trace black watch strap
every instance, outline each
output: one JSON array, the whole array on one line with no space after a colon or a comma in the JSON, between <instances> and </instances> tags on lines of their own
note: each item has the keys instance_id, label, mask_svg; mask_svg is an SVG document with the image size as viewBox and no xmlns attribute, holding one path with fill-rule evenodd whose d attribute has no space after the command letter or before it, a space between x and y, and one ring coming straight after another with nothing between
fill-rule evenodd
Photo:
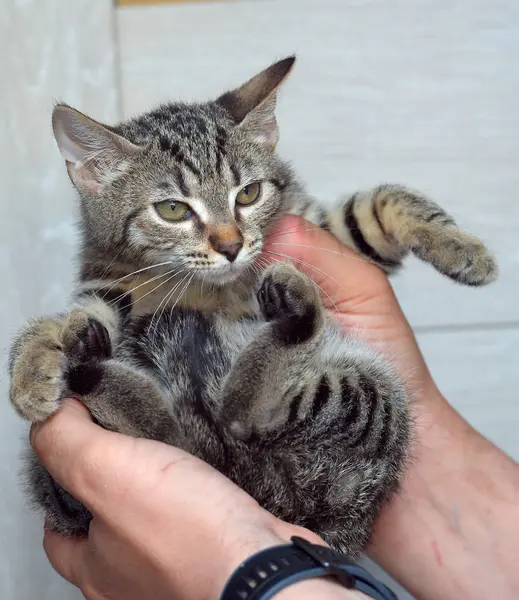
<instances>
[{"instance_id":1,"label":"black watch strap","mask_svg":"<svg viewBox=\"0 0 519 600\"><path fill-rule=\"evenodd\" d=\"M219 600L268 600L284 588L299 581L315 577L330 576L335 577L344 587L362 592L375 600L397 600L396 596L388 587L374 579L365 569L349 561L346 557L330 548L313 544L299 537L292 537L290 544L269 548L254 555L241 564L230 578Z\"/></svg>"}]
</instances>

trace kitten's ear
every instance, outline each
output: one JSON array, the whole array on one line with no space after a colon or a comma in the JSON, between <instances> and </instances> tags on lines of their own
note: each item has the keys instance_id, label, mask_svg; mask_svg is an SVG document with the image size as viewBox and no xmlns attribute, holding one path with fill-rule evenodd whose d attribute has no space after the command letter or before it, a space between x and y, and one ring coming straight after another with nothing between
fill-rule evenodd
<instances>
[{"instance_id":1,"label":"kitten's ear","mask_svg":"<svg viewBox=\"0 0 519 600\"><path fill-rule=\"evenodd\" d=\"M252 133L259 142L273 149L278 141L279 134L274 112L276 104L276 92L289 74L295 62L295 56L291 56L272 65L255 76L239 88L223 94L216 102L227 110L238 124Z\"/></svg>"},{"instance_id":2,"label":"kitten's ear","mask_svg":"<svg viewBox=\"0 0 519 600\"><path fill-rule=\"evenodd\" d=\"M60 151L67 164L67 169L74 184L80 189L94 193L101 191L102 187L112 181L125 170L128 158L140 152L140 148L99 123L76 110L65 105L57 105L54 109L52 117L52 124L55 138Z\"/></svg>"}]
</instances>

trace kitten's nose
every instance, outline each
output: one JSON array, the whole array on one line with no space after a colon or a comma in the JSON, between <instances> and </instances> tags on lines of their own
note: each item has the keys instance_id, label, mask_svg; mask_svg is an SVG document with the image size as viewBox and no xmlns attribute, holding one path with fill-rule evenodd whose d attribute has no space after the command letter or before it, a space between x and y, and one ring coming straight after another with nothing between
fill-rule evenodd
<instances>
[{"instance_id":1,"label":"kitten's nose","mask_svg":"<svg viewBox=\"0 0 519 600\"><path fill-rule=\"evenodd\" d=\"M242 239L238 239L230 241L223 241L211 236L210 238L210 242L213 248L218 252L223 255L227 258L229 262L234 262L240 251L243 245Z\"/></svg>"}]
</instances>

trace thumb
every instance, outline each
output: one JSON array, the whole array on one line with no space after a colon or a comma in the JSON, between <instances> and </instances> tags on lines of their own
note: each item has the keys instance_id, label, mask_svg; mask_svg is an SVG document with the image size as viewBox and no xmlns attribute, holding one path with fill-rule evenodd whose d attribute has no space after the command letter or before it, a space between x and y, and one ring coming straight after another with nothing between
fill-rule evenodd
<instances>
[{"instance_id":1,"label":"thumb","mask_svg":"<svg viewBox=\"0 0 519 600\"><path fill-rule=\"evenodd\" d=\"M379 268L344 246L333 236L315 225L295 216L284 216L275 226L268 237L262 254L269 263L278 261L291 262L318 285L323 293L323 303L327 309L337 310L341 313L362 313L371 308L370 304L375 301L379 304L380 298L393 296L392 289L385 275Z\"/></svg>"}]
</instances>

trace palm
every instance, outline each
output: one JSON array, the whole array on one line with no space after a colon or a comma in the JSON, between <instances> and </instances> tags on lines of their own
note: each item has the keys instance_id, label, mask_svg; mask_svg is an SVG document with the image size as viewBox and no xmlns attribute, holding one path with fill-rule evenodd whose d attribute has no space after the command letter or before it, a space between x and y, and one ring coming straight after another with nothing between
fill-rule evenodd
<instances>
[{"instance_id":1,"label":"palm","mask_svg":"<svg viewBox=\"0 0 519 600\"><path fill-rule=\"evenodd\" d=\"M421 390L430 385L432 381L413 334L402 312L390 283L386 276L379 268L360 257L342 245L337 239L314 225L295 217L287 217L282 219L270 236L265 248L265 256L269 261L290 260L302 271L306 273L321 289L323 304L345 329L362 338L393 362L410 379L409 383L414 390Z\"/></svg>"}]
</instances>

